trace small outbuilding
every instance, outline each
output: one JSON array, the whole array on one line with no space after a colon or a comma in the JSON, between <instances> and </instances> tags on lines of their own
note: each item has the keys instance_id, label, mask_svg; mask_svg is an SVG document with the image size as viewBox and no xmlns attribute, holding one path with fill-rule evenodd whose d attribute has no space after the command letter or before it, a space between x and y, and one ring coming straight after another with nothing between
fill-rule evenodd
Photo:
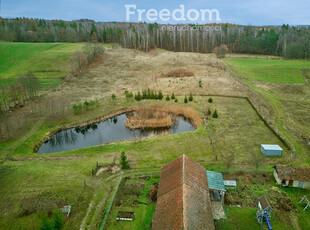
<instances>
[{"instance_id":1,"label":"small outbuilding","mask_svg":"<svg viewBox=\"0 0 310 230\"><path fill-rule=\"evenodd\" d=\"M224 203L224 197L226 190L224 182L222 173L211 171L207 170L206 173L208 181L208 186L210 191L210 195L211 201L215 201L222 200L223 205Z\"/></svg>"},{"instance_id":2,"label":"small outbuilding","mask_svg":"<svg viewBox=\"0 0 310 230\"><path fill-rule=\"evenodd\" d=\"M274 175L276 182L280 185L287 187L296 187L310 189L310 168L299 168L291 166L278 165L274 167Z\"/></svg>"},{"instance_id":3,"label":"small outbuilding","mask_svg":"<svg viewBox=\"0 0 310 230\"><path fill-rule=\"evenodd\" d=\"M278 145L271 145L265 144L261 144L261 152L266 156L281 156L282 154L283 149Z\"/></svg>"}]
</instances>

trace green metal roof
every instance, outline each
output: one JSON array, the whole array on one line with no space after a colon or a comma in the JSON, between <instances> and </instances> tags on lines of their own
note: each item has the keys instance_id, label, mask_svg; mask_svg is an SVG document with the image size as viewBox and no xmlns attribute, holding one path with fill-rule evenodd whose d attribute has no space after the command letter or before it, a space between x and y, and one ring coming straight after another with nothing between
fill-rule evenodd
<instances>
[{"instance_id":1,"label":"green metal roof","mask_svg":"<svg viewBox=\"0 0 310 230\"><path fill-rule=\"evenodd\" d=\"M208 184L209 189L219 190L222 191L226 191L223 178L222 173L221 173L210 171L207 170L206 172L207 176Z\"/></svg>"}]
</instances>

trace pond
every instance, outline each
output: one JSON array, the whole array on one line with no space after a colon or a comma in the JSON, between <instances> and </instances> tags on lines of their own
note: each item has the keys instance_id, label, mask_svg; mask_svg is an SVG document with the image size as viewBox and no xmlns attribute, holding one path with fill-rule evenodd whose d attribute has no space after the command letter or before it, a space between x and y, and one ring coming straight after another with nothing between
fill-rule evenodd
<instances>
[{"instance_id":1,"label":"pond","mask_svg":"<svg viewBox=\"0 0 310 230\"><path fill-rule=\"evenodd\" d=\"M133 140L141 138L149 137L153 137L165 134L173 134L191 131L195 130L195 127L191 124L189 120L181 116L177 118L174 124L169 128L143 129L132 130L127 128L125 125L125 121L127 120L127 114L122 114L98 123L94 123L90 125L83 127L78 127L60 131L55 134L47 141L42 144L38 151L38 154L56 153L57 152L67 151L99 145L114 142L118 142L128 140Z\"/></svg>"}]
</instances>

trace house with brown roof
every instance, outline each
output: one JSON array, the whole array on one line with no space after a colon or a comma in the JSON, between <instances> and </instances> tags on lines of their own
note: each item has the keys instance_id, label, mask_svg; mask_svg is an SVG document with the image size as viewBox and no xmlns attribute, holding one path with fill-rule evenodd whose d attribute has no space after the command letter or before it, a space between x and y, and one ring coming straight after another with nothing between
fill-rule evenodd
<instances>
[{"instance_id":1,"label":"house with brown roof","mask_svg":"<svg viewBox=\"0 0 310 230\"><path fill-rule=\"evenodd\" d=\"M274 176L276 181L279 185L291 187L296 187L310 189L310 168L298 168L291 166L287 166L279 165L274 167Z\"/></svg>"},{"instance_id":2,"label":"house with brown roof","mask_svg":"<svg viewBox=\"0 0 310 230\"><path fill-rule=\"evenodd\" d=\"M161 173L157 198L156 208L152 222L152 230L163 230L167 229L172 230L178 230L201 229L214 230L214 222L212 212L210 197L206 172L205 168L185 155L183 155L163 167Z\"/></svg>"}]
</instances>

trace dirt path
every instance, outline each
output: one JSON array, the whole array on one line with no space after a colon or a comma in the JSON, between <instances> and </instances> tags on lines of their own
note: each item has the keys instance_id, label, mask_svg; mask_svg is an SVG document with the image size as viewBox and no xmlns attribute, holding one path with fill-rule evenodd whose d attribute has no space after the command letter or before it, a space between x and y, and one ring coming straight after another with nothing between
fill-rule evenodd
<instances>
[{"instance_id":1,"label":"dirt path","mask_svg":"<svg viewBox=\"0 0 310 230\"><path fill-rule=\"evenodd\" d=\"M92 209L94 205L94 201L91 201L91 202L88 207L86 214L82 221L80 226L80 230L84 230L85 228L85 224L90 212Z\"/></svg>"}]
</instances>

